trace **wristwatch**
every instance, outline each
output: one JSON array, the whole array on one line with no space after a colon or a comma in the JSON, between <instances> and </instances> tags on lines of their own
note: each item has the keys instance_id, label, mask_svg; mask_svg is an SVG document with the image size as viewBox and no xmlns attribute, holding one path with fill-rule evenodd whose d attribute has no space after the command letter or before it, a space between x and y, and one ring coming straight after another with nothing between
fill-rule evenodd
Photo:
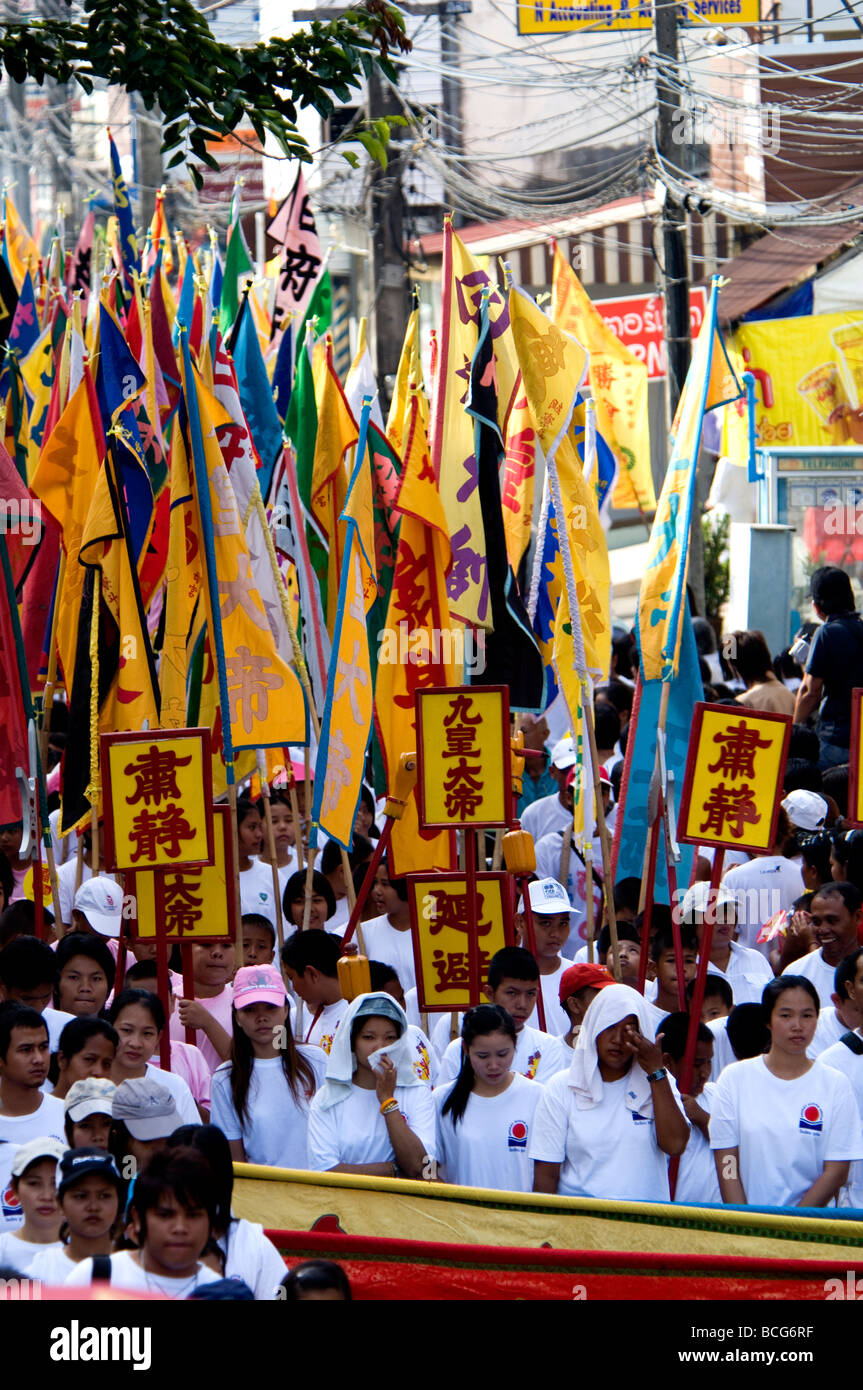
<instances>
[{"instance_id":1,"label":"wristwatch","mask_svg":"<svg viewBox=\"0 0 863 1390\"><path fill-rule=\"evenodd\" d=\"M648 1074L647 1079L649 1083L659 1082L667 1078L667 1070L663 1067L660 1068Z\"/></svg>"}]
</instances>

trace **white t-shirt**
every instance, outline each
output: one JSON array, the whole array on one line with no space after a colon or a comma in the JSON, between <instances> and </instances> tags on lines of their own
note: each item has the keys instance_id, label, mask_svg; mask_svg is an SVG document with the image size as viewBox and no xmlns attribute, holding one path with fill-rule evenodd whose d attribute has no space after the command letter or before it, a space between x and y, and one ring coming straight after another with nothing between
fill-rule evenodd
<instances>
[{"instance_id":1,"label":"white t-shirt","mask_svg":"<svg viewBox=\"0 0 863 1390\"><path fill-rule=\"evenodd\" d=\"M343 936L350 918L351 910L347 896L336 899L336 906L335 913L326 920L326 929L332 934Z\"/></svg>"},{"instance_id":2,"label":"white t-shirt","mask_svg":"<svg viewBox=\"0 0 863 1390\"><path fill-rule=\"evenodd\" d=\"M308 1168L317 1171L327 1171L341 1164L392 1163L395 1159L384 1116L380 1115L380 1104L376 1092L353 1085L345 1100L325 1110L321 1108L317 1095L312 1101L308 1129ZM426 1086L395 1087L395 1096L408 1126L422 1143L429 1158L435 1156L435 1110L431 1090Z\"/></svg>"},{"instance_id":3,"label":"white t-shirt","mask_svg":"<svg viewBox=\"0 0 863 1390\"><path fill-rule=\"evenodd\" d=\"M276 916L272 869L270 865L253 858L250 869L239 872L241 915L256 913L263 916L276 927Z\"/></svg>"},{"instance_id":4,"label":"white t-shirt","mask_svg":"<svg viewBox=\"0 0 863 1390\"><path fill-rule=\"evenodd\" d=\"M17 1145L25 1143L32 1139L51 1136L66 1144L64 1121L65 1111L63 1102L51 1095L42 1094L40 1105L33 1113L22 1116L8 1116L0 1113L0 1140L5 1140Z\"/></svg>"},{"instance_id":5,"label":"white t-shirt","mask_svg":"<svg viewBox=\"0 0 863 1390\"><path fill-rule=\"evenodd\" d=\"M654 1120L626 1109L625 1101L630 1078L603 1084L602 1100L592 1108L578 1109L567 1071L561 1071L542 1090L542 1096L534 1117L534 1130L528 1153L531 1159L562 1164L558 1189L560 1195L669 1202L667 1158L656 1142Z\"/></svg>"},{"instance_id":6,"label":"white t-shirt","mask_svg":"<svg viewBox=\"0 0 863 1390\"><path fill-rule=\"evenodd\" d=\"M761 952L742 946L735 942L730 942L730 957L727 970L723 971L711 961L708 965L708 972L726 979L732 990L734 1004L753 1003L760 1003L765 985L774 978L774 974L766 958Z\"/></svg>"},{"instance_id":7,"label":"white t-shirt","mask_svg":"<svg viewBox=\"0 0 863 1390\"><path fill-rule=\"evenodd\" d=\"M388 916L384 914L362 924L365 953L368 959L389 965L396 970L402 989L406 991L416 987L416 976L411 929L399 930L390 925Z\"/></svg>"},{"instance_id":8,"label":"white t-shirt","mask_svg":"<svg viewBox=\"0 0 863 1390\"><path fill-rule=\"evenodd\" d=\"M571 848L567 886L574 914L569 939L562 952L570 961L587 938L587 870L582 858ZM536 844L537 875L541 878L551 877L559 881L562 851L566 831L556 831L544 837ZM594 936L598 935L601 921L602 903L602 873L601 846L598 838L593 839L594 919ZM570 818L569 827L570 832L573 824Z\"/></svg>"},{"instance_id":9,"label":"white t-shirt","mask_svg":"<svg viewBox=\"0 0 863 1390\"><path fill-rule=\"evenodd\" d=\"M739 1148L740 1179L749 1205L794 1206L821 1173L826 1161L863 1159L863 1131L853 1092L847 1078L817 1059L803 1076L793 1080L779 1079L768 1069L764 1056L727 1066L717 1083L710 1123L711 1149Z\"/></svg>"},{"instance_id":10,"label":"white t-shirt","mask_svg":"<svg viewBox=\"0 0 863 1390\"><path fill-rule=\"evenodd\" d=\"M565 830L573 825L573 812L562 805L559 794L556 792L551 795L538 799L526 807L521 817L521 828L531 834L536 845L546 836L558 830ZM550 876L557 877L556 873Z\"/></svg>"},{"instance_id":11,"label":"white t-shirt","mask_svg":"<svg viewBox=\"0 0 863 1390\"><path fill-rule=\"evenodd\" d=\"M535 1111L543 1089L513 1072L510 1084L502 1094L494 1097L480 1097L472 1092L461 1120L454 1126L451 1113L442 1117L442 1108L455 1083L451 1082L434 1092L437 1126L437 1155L440 1165L439 1176L449 1183L497 1190L531 1192L533 1184L533 1164L528 1155L528 1146L532 1131Z\"/></svg>"},{"instance_id":12,"label":"white t-shirt","mask_svg":"<svg viewBox=\"0 0 863 1390\"><path fill-rule=\"evenodd\" d=\"M812 1042L807 1050L807 1056L814 1060L836 1044L849 1029L840 1019L835 1008L832 1003L820 1010L816 1031Z\"/></svg>"},{"instance_id":13,"label":"white t-shirt","mask_svg":"<svg viewBox=\"0 0 863 1390\"><path fill-rule=\"evenodd\" d=\"M421 1017L418 1005L418 989L415 987L411 989L404 991L405 997L405 1013L409 1024L411 1024L417 1027L421 1027Z\"/></svg>"},{"instance_id":14,"label":"white t-shirt","mask_svg":"<svg viewBox=\"0 0 863 1390\"><path fill-rule=\"evenodd\" d=\"M49 1006L41 1012L48 1029L50 1052L55 1053L58 1049L60 1037L65 1026L76 1016L64 1011L57 1010Z\"/></svg>"},{"instance_id":15,"label":"white t-shirt","mask_svg":"<svg viewBox=\"0 0 863 1390\"><path fill-rule=\"evenodd\" d=\"M49 813L49 821L51 829L56 866L59 866L66 863L70 858L75 859L77 855L78 835L76 831L72 831L64 837L60 837L59 830L61 815L61 811L59 808Z\"/></svg>"},{"instance_id":16,"label":"white t-shirt","mask_svg":"<svg viewBox=\"0 0 863 1390\"><path fill-rule=\"evenodd\" d=\"M305 1019L303 1041L309 1045L322 1049L325 1054L329 1055L334 1037L340 1021L349 1006L345 999L341 998L330 1005L325 1005L318 1016L316 1010Z\"/></svg>"},{"instance_id":17,"label":"white t-shirt","mask_svg":"<svg viewBox=\"0 0 863 1390\"><path fill-rule=\"evenodd\" d=\"M559 981L572 962L564 958L554 973L546 975L540 974L540 980L545 1016L545 1031L554 1036L564 1036L569 1030L570 1025L568 1017L560 1004L559 993ZM528 1020L528 1025L542 1032L537 1008L534 1009Z\"/></svg>"},{"instance_id":18,"label":"white t-shirt","mask_svg":"<svg viewBox=\"0 0 863 1390\"><path fill-rule=\"evenodd\" d=\"M722 1201L714 1157L707 1138L697 1126L692 1123L688 1144L680 1159L674 1203L694 1204L713 1203L720 1205ZM709 1114L712 1109L715 1084L709 1081L696 1099L699 1106Z\"/></svg>"},{"instance_id":19,"label":"white t-shirt","mask_svg":"<svg viewBox=\"0 0 863 1390\"><path fill-rule=\"evenodd\" d=\"M838 1042L821 1053L820 1060L823 1065L832 1067L843 1074L850 1084L858 1106L858 1110L863 1120L863 1056L854 1052L844 1043ZM859 1208L863 1207L863 1161L853 1161L850 1166L848 1184L841 1190L838 1205ZM858 1038L863 1039L863 1033L859 1029L854 1030ZM849 1030L843 1028L843 1034Z\"/></svg>"},{"instance_id":20,"label":"white t-shirt","mask_svg":"<svg viewBox=\"0 0 863 1390\"><path fill-rule=\"evenodd\" d=\"M72 1273L78 1269L78 1263L69 1257L64 1246L59 1244L46 1247L44 1252L36 1256L30 1264L29 1278L41 1280L45 1284L53 1286L63 1285Z\"/></svg>"},{"instance_id":21,"label":"white t-shirt","mask_svg":"<svg viewBox=\"0 0 863 1390\"><path fill-rule=\"evenodd\" d=\"M18 1229L23 1223L24 1218L19 1197L11 1185L11 1170L19 1145L11 1142L0 1142L0 1232Z\"/></svg>"},{"instance_id":22,"label":"white t-shirt","mask_svg":"<svg viewBox=\"0 0 863 1390\"><path fill-rule=\"evenodd\" d=\"M10 1267L22 1275L29 1275L34 1260L46 1251L62 1250L59 1240L48 1244L31 1242L20 1239L11 1231L5 1231L0 1234L0 1266Z\"/></svg>"},{"instance_id":23,"label":"white t-shirt","mask_svg":"<svg viewBox=\"0 0 863 1390\"><path fill-rule=\"evenodd\" d=\"M511 1069L522 1078L545 1084L563 1068L570 1065L573 1056L563 1040L525 1025L516 1036L516 1049ZM457 1078L461 1065L461 1039L457 1038L446 1045L441 1065L439 1085L445 1085Z\"/></svg>"},{"instance_id":24,"label":"white t-shirt","mask_svg":"<svg viewBox=\"0 0 863 1390\"><path fill-rule=\"evenodd\" d=\"M737 903L737 925L741 945L754 949L759 931L766 922L780 911L788 910L805 890L800 866L781 856L757 856L748 862L728 869L723 878L723 885L734 892ZM769 948L766 943L758 949L760 954ZM739 998L735 997L735 1002L747 1002Z\"/></svg>"},{"instance_id":25,"label":"white t-shirt","mask_svg":"<svg viewBox=\"0 0 863 1390\"><path fill-rule=\"evenodd\" d=\"M831 998L834 991L834 977L837 966L831 966L824 960L822 950L819 948L792 962L782 971L782 975L798 975L809 979L815 987L819 997L820 1008L826 1008L831 1002Z\"/></svg>"},{"instance_id":26,"label":"white t-shirt","mask_svg":"<svg viewBox=\"0 0 863 1390\"><path fill-rule=\"evenodd\" d=\"M256 1300L267 1301L277 1298L279 1287L287 1272L285 1263L275 1246L266 1236L261 1224L242 1219L232 1219L227 1235L218 1238L218 1244L225 1255L225 1279L241 1279L253 1292Z\"/></svg>"},{"instance_id":27,"label":"white t-shirt","mask_svg":"<svg viewBox=\"0 0 863 1390\"><path fill-rule=\"evenodd\" d=\"M138 1292L160 1293L176 1300L186 1300L198 1287L218 1281L223 1277L204 1264L198 1264L194 1275L184 1278L161 1276L144 1270L132 1257L135 1252L124 1250L110 1256L111 1264L110 1286ZM93 1282L93 1260L88 1258L78 1263L65 1281L67 1287L87 1286Z\"/></svg>"},{"instance_id":28,"label":"white t-shirt","mask_svg":"<svg viewBox=\"0 0 863 1390\"><path fill-rule=\"evenodd\" d=\"M708 1021L706 1025L714 1035L714 1049L710 1080L716 1082L724 1069L737 1061L727 1031L727 1016Z\"/></svg>"},{"instance_id":29,"label":"white t-shirt","mask_svg":"<svg viewBox=\"0 0 863 1390\"><path fill-rule=\"evenodd\" d=\"M242 1123L234 1107L230 1084L232 1062L223 1063L213 1075L211 1102L211 1122L221 1128L229 1140L242 1140L247 1162L302 1170L308 1167L306 1153L309 1100L304 1096L297 1101L285 1079L281 1057L254 1061L248 1097L248 1119ZM320 1048L299 1045L297 1050L313 1068L317 1089L324 1081L327 1060Z\"/></svg>"}]
</instances>

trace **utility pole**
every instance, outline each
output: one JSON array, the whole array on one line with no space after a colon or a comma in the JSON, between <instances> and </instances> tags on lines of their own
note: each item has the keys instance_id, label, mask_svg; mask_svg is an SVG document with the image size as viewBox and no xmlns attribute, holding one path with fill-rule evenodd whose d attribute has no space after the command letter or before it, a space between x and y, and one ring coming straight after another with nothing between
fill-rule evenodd
<instances>
[{"instance_id":1,"label":"utility pole","mask_svg":"<svg viewBox=\"0 0 863 1390\"><path fill-rule=\"evenodd\" d=\"M370 166L371 183L368 197L370 294L370 345L384 413L388 407L391 391L387 378L395 379L410 307L410 292L404 246L403 156L398 146L392 141L387 147L390 157L386 172L377 163ZM368 110L370 123L385 116L400 114L401 108L390 85L384 83L377 68L373 66L368 81Z\"/></svg>"},{"instance_id":2,"label":"utility pole","mask_svg":"<svg viewBox=\"0 0 863 1390\"><path fill-rule=\"evenodd\" d=\"M662 213L662 229L668 419L673 420L691 361L691 347L685 211L678 199L666 185ZM658 64L656 87L657 104L656 145L660 157L671 165L680 166L680 104L678 50L678 7L674 0L654 0L654 30ZM703 549L701 527L701 506L697 504L693 510L689 549L688 582L698 614L704 611Z\"/></svg>"}]
</instances>

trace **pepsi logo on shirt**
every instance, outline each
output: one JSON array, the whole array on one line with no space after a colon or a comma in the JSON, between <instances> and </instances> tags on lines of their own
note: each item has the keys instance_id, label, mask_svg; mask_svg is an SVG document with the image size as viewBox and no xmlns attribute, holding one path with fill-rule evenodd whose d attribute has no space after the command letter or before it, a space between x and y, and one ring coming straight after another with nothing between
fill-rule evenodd
<instances>
[{"instance_id":1,"label":"pepsi logo on shirt","mask_svg":"<svg viewBox=\"0 0 863 1390\"><path fill-rule=\"evenodd\" d=\"M528 1131L527 1125L521 1121L514 1121L509 1125L508 1142L508 1147L511 1151L525 1150L527 1145Z\"/></svg>"},{"instance_id":2,"label":"pepsi logo on shirt","mask_svg":"<svg viewBox=\"0 0 863 1390\"><path fill-rule=\"evenodd\" d=\"M803 1106L799 1123L799 1131L821 1135L823 1128L823 1116L821 1108L817 1104L811 1103Z\"/></svg>"},{"instance_id":3,"label":"pepsi logo on shirt","mask_svg":"<svg viewBox=\"0 0 863 1390\"><path fill-rule=\"evenodd\" d=\"M14 1187L10 1184L2 1194L2 1217L6 1219L21 1217L22 1213L20 1199Z\"/></svg>"}]
</instances>

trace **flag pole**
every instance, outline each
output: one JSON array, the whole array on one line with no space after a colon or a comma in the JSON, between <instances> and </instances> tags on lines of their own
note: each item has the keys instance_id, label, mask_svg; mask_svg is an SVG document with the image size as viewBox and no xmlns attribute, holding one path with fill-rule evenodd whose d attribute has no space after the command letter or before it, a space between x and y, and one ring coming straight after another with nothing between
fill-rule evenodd
<instances>
[{"instance_id":1,"label":"flag pole","mask_svg":"<svg viewBox=\"0 0 863 1390\"><path fill-rule=\"evenodd\" d=\"M257 749L256 756L258 770L261 780L262 798L264 806L264 819L271 865L276 917L276 928L277 946L280 953L284 943L284 934L280 888L274 831L270 799L270 790L266 760L266 755L263 749Z\"/></svg>"}]
</instances>

